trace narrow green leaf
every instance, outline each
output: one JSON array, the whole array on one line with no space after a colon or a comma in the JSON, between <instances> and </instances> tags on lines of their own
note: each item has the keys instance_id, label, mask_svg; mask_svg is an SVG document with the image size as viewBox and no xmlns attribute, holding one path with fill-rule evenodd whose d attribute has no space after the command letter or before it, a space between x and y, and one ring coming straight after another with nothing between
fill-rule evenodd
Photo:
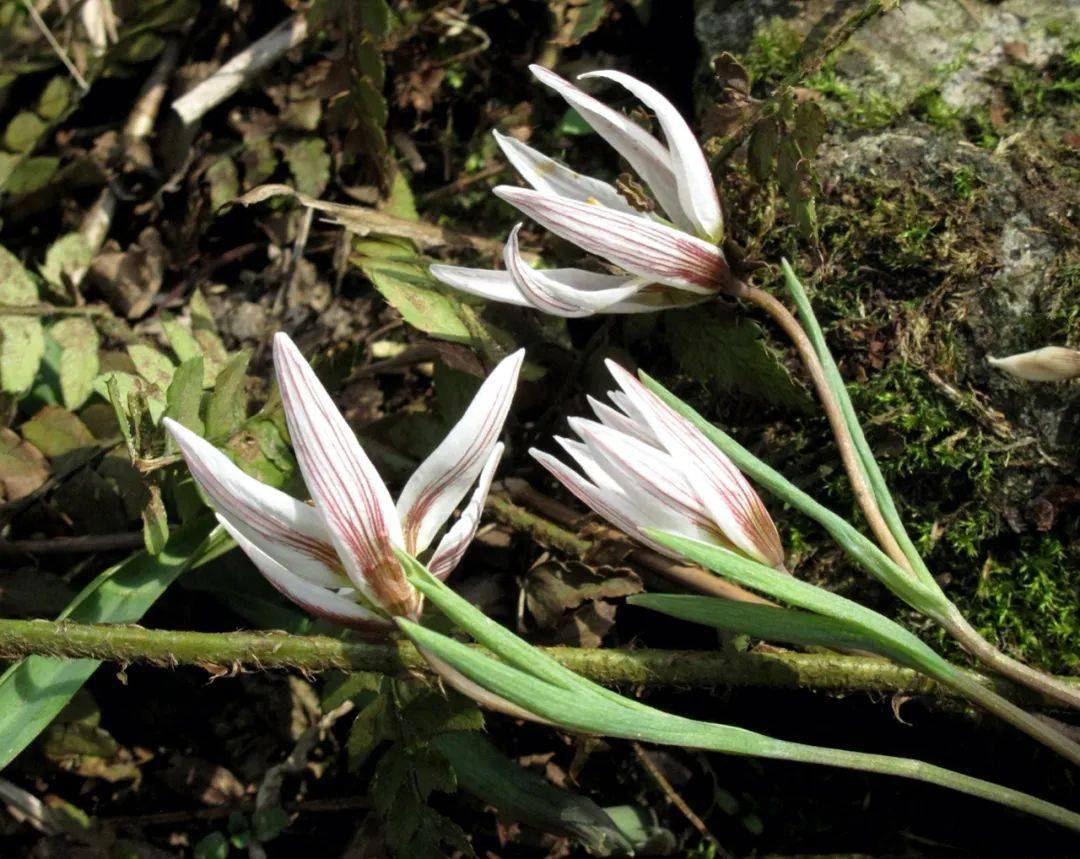
<instances>
[{"instance_id":1,"label":"narrow green leaf","mask_svg":"<svg viewBox=\"0 0 1080 859\"><path fill-rule=\"evenodd\" d=\"M177 531L156 558L140 552L100 575L85 587L59 618L88 623L135 623L178 576L227 542L227 537L210 516L193 521ZM0 769L4 768L46 727L101 663L91 659L66 660L33 655L14 664L0 678Z\"/></svg>"},{"instance_id":2,"label":"narrow green leaf","mask_svg":"<svg viewBox=\"0 0 1080 859\"><path fill-rule=\"evenodd\" d=\"M466 600L433 576L422 564L404 552L398 551L398 556L410 581L452 621L467 631L479 642L509 663L537 678L561 688L592 693L620 705L637 706L636 703L582 677L562 665L551 657L541 652L479 611Z\"/></svg>"},{"instance_id":3,"label":"narrow green leaf","mask_svg":"<svg viewBox=\"0 0 1080 859\"><path fill-rule=\"evenodd\" d=\"M845 423L850 433L865 475L888 527L919 577L930 590L943 595L909 536L897 509L894 500L866 438L838 368L828 347L805 290L786 259L781 262L786 284L796 304L797 311L824 369L829 386L840 405Z\"/></svg>"},{"instance_id":4,"label":"narrow green leaf","mask_svg":"<svg viewBox=\"0 0 1080 859\"><path fill-rule=\"evenodd\" d=\"M787 742L728 725L698 722L642 706L620 706L587 690L569 690L547 682L469 646L401 618L398 626L420 647L430 651L478 685L549 722L577 732L742 755L750 755L887 774L935 784L1036 815L1080 832L1080 814L1021 792L919 761ZM464 628L471 632L484 616L470 605L473 613Z\"/></svg>"},{"instance_id":5,"label":"narrow green leaf","mask_svg":"<svg viewBox=\"0 0 1080 859\"><path fill-rule=\"evenodd\" d=\"M720 547L647 527L644 531L652 538L696 563L742 585L764 592L779 600L838 621L849 629L877 643L873 649L885 652L892 658L936 678L952 676L952 667L918 638L895 622L846 598Z\"/></svg>"},{"instance_id":6,"label":"narrow green leaf","mask_svg":"<svg viewBox=\"0 0 1080 859\"><path fill-rule=\"evenodd\" d=\"M639 594L628 598L627 603L660 612L679 619L761 639L801 645L835 647L872 651L886 654L880 642L865 635L860 629L845 621L801 611L779 607L745 603L713 597L683 594Z\"/></svg>"},{"instance_id":7,"label":"narrow green leaf","mask_svg":"<svg viewBox=\"0 0 1080 859\"><path fill-rule=\"evenodd\" d=\"M500 816L531 825L543 831L575 837L592 853L603 856L632 851L636 845L628 840L601 807L586 797L556 787L540 776L524 768L498 750L493 744L477 731L457 731L437 735L430 743L450 762L462 788L498 810Z\"/></svg>"}]
</instances>

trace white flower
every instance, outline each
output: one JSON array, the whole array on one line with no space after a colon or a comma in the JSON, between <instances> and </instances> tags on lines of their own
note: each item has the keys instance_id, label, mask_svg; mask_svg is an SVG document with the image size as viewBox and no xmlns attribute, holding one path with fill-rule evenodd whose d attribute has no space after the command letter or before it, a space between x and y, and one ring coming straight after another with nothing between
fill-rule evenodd
<instances>
[{"instance_id":1,"label":"white flower","mask_svg":"<svg viewBox=\"0 0 1080 859\"><path fill-rule=\"evenodd\" d=\"M532 307L554 315L573 317L599 313L636 313L695 303L729 286L731 275L718 243L723 229L721 210L709 167L691 129L671 103L652 87L618 71L595 71L580 77L602 77L619 83L655 112L667 145L625 117L547 69L535 65L530 68L540 80L560 94L628 162L649 187L670 222L635 209L611 184L580 174L515 139L495 132L495 137L505 156L533 190L501 185L493 192L551 231L626 272L626 275L598 274L579 269L532 270L520 259L516 226L505 248L503 272L434 264L430 271L436 279L460 290L494 300Z\"/></svg>"},{"instance_id":2,"label":"white flower","mask_svg":"<svg viewBox=\"0 0 1080 859\"><path fill-rule=\"evenodd\" d=\"M608 393L616 408L589 398L598 421L571 417L570 424L581 440L555 438L581 469L584 476L550 454L534 449L529 453L592 510L635 539L666 555L675 556L641 532L642 527L662 530L720 545L780 570L784 565L783 547L773 521L756 492L735 465L692 424L669 407L624 369L610 360L606 363L621 390Z\"/></svg>"},{"instance_id":3,"label":"white flower","mask_svg":"<svg viewBox=\"0 0 1080 859\"><path fill-rule=\"evenodd\" d=\"M484 382L461 419L411 477L395 505L385 485L346 422L300 352L284 333L274 337L274 362L283 405L299 466L314 505L306 504L247 475L214 446L173 420L164 423L178 444L192 474L214 504L220 522L274 587L312 614L358 628L389 626L391 616L418 617L422 601L404 574L393 550L396 546L415 556L426 551L471 487L476 485L459 518L445 533L426 562L431 572L443 578L455 567L474 536L495 469L504 449L498 438L510 406L524 354L522 349L502 361Z\"/></svg>"}]
</instances>

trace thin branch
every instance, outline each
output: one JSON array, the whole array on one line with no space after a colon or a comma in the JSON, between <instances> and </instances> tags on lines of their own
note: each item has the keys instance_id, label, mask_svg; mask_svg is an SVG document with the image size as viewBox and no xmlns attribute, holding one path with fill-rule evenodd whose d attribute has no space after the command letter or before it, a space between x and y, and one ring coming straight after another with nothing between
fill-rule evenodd
<instances>
[{"instance_id":1,"label":"thin branch","mask_svg":"<svg viewBox=\"0 0 1080 859\"><path fill-rule=\"evenodd\" d=\"M225 63L215 72L172 103L172 110L178 115L185 126L191 126L209 111L231 96L246 82L306 39L308 34L308 27L306 13L301 12L286 20Z\"/></svg>"},{"instance_id":2,"label":"thin branch","mask_svg":"<svg viewBox=\"0 0 1080 859\"><path fill-rule=\"evenodd\" d=\"M680 794L674 788L640 743L633 741L631 745L638 760L653 779L667 798L684 816L706 841L713 845L717 855L724 857L731 856L723 848L704 822L690 807Z\"/></svg>"},{"instance_id":3,"label":"thin branch","mask_svg":"<svg viewBox=\"0 0 1080 859\"><path fill-rule=\"evenodd\" d=\"M139 548L144 545L144 535L140 532L121 532L123 533L96 534L68 537L54 537L38 539L12 540L0 540L0 557L9 556L31 556L49 554L74 554L91 553Z\"/></svg>"},{"instance_id":4,"label":"thin branch","mask_svg":"<svg viewBox=\"0 0 1080 859\"><path fill-rule=\"evenodd\" d=\"M83 92L87 92L90 86L72 61L66 51L59 43L30 0L23 0L23 5L33 21L45 38L54 52L65 66L72 77Z\"/></svg>"},{"instance_id":5,"label":"thin branch","mask_svg":"<svg viewBox=\"0 0 1080 859\"><path fill-rule=\"evenodd\" d=\"M428 673L426 662L409 642L396 640L374 643L341 640L322 636L297 636L271 630L218 633L147 629L128 625L85 625L62 621L0 619L0 659L14 660L33 654L65 658L90 658L123 664L146 663L160 667L201 666L220 676L248 670L291 669L307 674L326 670L367 671L385 674ZM908 697L925 695L955 705L959 699L955 693L919 673L884 660L847 655L798 653L771 649L746 652L633 649L588 649L553 647L541 649L581 675L605 685L656 688L762 687L838 693L877 693ZM964 673L970 680L1027 706L1053 708L1053 702L1002 679L969 671ZM1059 682L1080 690L1080 678L1058 677Z\"/></svg>"}]
</instances>

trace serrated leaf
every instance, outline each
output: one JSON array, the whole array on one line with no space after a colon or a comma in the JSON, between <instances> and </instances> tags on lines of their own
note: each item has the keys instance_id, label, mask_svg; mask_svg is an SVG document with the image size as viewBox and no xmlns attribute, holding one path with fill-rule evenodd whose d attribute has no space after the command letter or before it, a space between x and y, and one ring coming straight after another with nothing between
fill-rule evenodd
<instances>
[{"instance_id":1,"label":"serrated leaf","mask_svg":"<svg viewBox=\"0 0 1080 859\"><path fill-rule=\"evenodd\" d=\"M222 439L230 436L240 427L247 415L246 369L251 357L250 350L245 350L231 357L224 367L217 378L207 406L205 427L208 438Z\"/></svg>"},{"instance_id":2,"label":"serrated leaf","mask_svg":"<svg viewBox=\"0 0 1080 859\"><path fill-rule=\"evenodd\" d=\"M399 169L394 174L387 199L380 208L384 212L403 219L416 221L420 219L416 208L414 196L406 178Z\"/></svg>"},{"instance_id":3,"label":"serrated leaf","mask_svg":"<svg viewBox=\"0 0 1080 859\"><path fill-rule=\"evenodd\" d=\"M127 345L127 352L140 376L164 395L170 386L176 369L172 361L152 346L140 343L135 343Z\"/></svg>"},{"instance_id":4,"label":"serrated leaf","mask_svg":"<svg viewBox=\"0 0 1080 859\"><path fill-rule=\"evenodd\" d=\"M15 394L22 393L32 385L45 352L45 340L43 327L40 318L17 316L0 316L0 389Z\"/></svg>"},{"instance_id":5,"label":"serrated leaf","mask_svg":"<svg viewBox=\"0 0 1080 859\"><path fill-rule=\"evenodd\" d=\"M472 333L463 318L462 306L458 299L438 289L421 264L388 260L365 259L360 263L363 272L388 302L399 311L407 323L435 337L461 343L471 343L473 339Z\"/></svg>"},{"instance_id":6,"label":"serrated leaf","mask_svg":"<svg viewBox=\"0 0 1080 859\"><path fill-rule=\"evenodd\" d=\"M20 393L28 389L33 383L45 351L45 337L41 321L38 317L10 315L0 315L0 389L13 393ZM0 245L0 304L11 306L31 306L37 304L39 297L37 287L18 259Z\"/></svg>"},{"instance_id":7,"label":"serrated leaf","mask_svg":"<svg viewBox=\"0 0 1080 859\"><path fill-rule=\"evenodd\" d=\"M58 373L62 401L68 409L80 408L93 393L93 382L101 370L99 356L100 338L96 329L89 320L75 317L61 320L49 328L49 335L61 348Z\"/></svg>"},{"instance_id":8,"label":"serrated leaf","mask_svg":"<svg viewBox=\"0 0 1080 859\"><path fill-rule=\"evenodd\" d=\"M431 690L425 692L410 702L402 711L402 717L409 726L410 737L423 743L430 738L446 732L461 731L481 731L484 726L483 714L474 702L456 693L445 695L439 691Z\"/></svg>"},{"instance_id":9,"label":"serrated leaf","mask_svg":"<svg viewBox=\"0 0 1080 859\"><path fill-rule=\"evenodd\" d=\"M301 193L317 197L325 190L330 178L331 161L324 140L317 138L305 138L286 147L284 158L293 176L296 189Z\"/></svg>"},{"instance_id":10,"label":"serrated leaf","mask_svg":"<svg viewBox=\"0 0 1080 859\"><path fill-rule=\"evenodd\" d=\"M348 768L350 772L356 772L361 768L378 744L389 738L386 728L388 695L382 694L373 698L357 715L350 728L346 745Z\"/></svg>"},{"instance_id":11,"label":"serrated leaf","mask_svg":"<svg viewBox=\"0 0 1080 859\"><path fill-rule=\"evenodd\" d=\"M227 354L220 339L214 331L204 328L199 328L193 331L176 319L169 318L162 321L162 327L170 346L181 363L200 356L204 358L204 372L203 387L208 388L213 385L227 358Z\"/></svg>"}]
</instances>

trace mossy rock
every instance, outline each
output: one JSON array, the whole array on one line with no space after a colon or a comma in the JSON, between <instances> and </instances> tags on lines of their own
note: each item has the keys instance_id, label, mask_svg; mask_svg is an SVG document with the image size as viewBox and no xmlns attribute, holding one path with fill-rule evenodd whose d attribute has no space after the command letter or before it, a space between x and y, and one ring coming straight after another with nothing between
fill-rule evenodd
<instances>
[{"instance_id":1,"label":"mossy rock","mask_svg":"<svg viewBox=\"0 0 1080 859\"><path fill-rule=\"evenodd\" d=\"M1080 440L1080 384L1025 384L990 368L985 359L1052 344L1080 346L1080 243L1075 226L1077 167L1074 133L1079 124L1080 7L1049 0L999 3L913 0L870 21L803 88L816 92L829 120L829 131L814 161L818 192L816 241L796 243L783 213L761 238L765 259L799 253L812 297L890 483L928 561L973 621L1020 657L1060 670L1077 670L1080 645L1080 531L1076 472ZM812 44L836 23L832 3L772 0L707 0L698 4L696 30L705 60L724 50L737 54L752 75L755 96L764 97L794 68L804 37ZM785 437L802 438L802 455L827 442L792 422ZM819 488L833 506L850 503L839 479Z\"/></svg>"}]
</instances>

